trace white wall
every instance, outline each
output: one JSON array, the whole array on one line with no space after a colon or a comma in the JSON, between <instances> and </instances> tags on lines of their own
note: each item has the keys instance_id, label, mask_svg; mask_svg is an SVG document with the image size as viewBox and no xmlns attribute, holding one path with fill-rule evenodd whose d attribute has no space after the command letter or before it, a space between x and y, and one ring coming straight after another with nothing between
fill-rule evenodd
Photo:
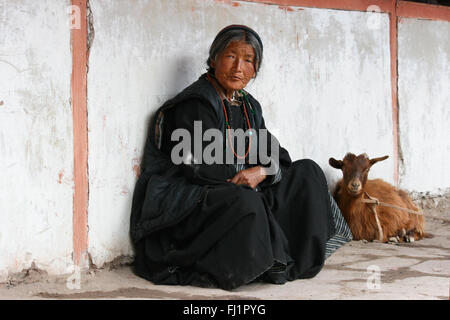
<instances>
[{"instance_id":1,"label":"white wall","mask_svg":"<svg viewBox=\"0 0 450 320\"><path fill-rule=\"evenodd\" d=\"M38 268L44 269L51 273L64 273L72 263L72 223L73 171L72 116L70 101L71 54L70 49L70 33L66 11L69 1L38 1L16 0L0 2L0 187L0 281L5 280L8 272L14 273L30 267L33 261Z\"/></svg>"},{"instance_id":2,"label":"white wall","mask_svg":"<svg viewBox=\"0 0 450 320\"><path fill-rule=\"evenodd\" d=\"M133 7L126 2L90 1L94 17L95 40L91 48L88 79L89 149L89 175L90 187L89 216L89 248L94 264L100 265L118 255L132 253L128 235L131 198L136 178L133 168L141 155L147 130L147 118L166 100L194 81L204 72L209 46L219 30L230 23L246 24L258 31L265 45L263 66L258 78L247 88L262 104L267 126L290 152L293 159L310 158L322 165L332 185L342 174L328 165L328 157L343 157L348 150L357 153L367 152L371 156L392 155L393 150L389 48L389 22L387 14L381 14L379 27L373 30L368 28L367 13L332 10L307 9L290 12L271 6L242 2L236 7L225 3L199 0L154 1L135 1ZM373 169L373 174L392 181L393 161L389 160Z\"/></svg>"},{"instance_id":3,"label":"white wall","mask_svg":"<svg viewBox=\"0 0 450 320\"><path fill-rule=\"evenodd\" d=\"M109 2L101 1L90 1L94 17L95 40L91 48L88 79L89 147L89 176L90 188L89 215L89 248L94 264L101 265L119 255L132 253L128 232L132 195L136 178L136 167L140 161L150 115L161 104L199 76L208 50L207 45L215 31L204 27L202 22L207 14L204 7L192 1L135 1L133 7L122 1ZM214 11L216 5L209 5L210 10ZM169 26L167 21L178 21ZM195 5L196 10L191 11L191 5Z\"/></svg>"},{"instance_id":4,"label":"white wall","mask_svg":"<svg viewBox=\"0 0 450 320\"><path fill-rule=\"evenodd\" d=\"M399 44L398 48L399 74L399 122L401 145L404 161L401 167L400 186L407 189L422 192L426 191L438 194L450 189L450 22L430 21L414 19L403 19L399 24Z\"/></svg>"},{"instance_id":5,"label":"white wall","mask_svg":"<svg viewBox=\"0 0 450 320\"><path fill-rule=\"evenodd\" d=\"M388 154L392 156L393 145L392 131L389 38L389 22L387 14L381 14L378 28L369 30L367 22L369 14L361 12L349 12L334 10L308 9L292 12L284 11L275 6L263 7L253 23L254 28L260 32L266 44L265 61L259 78L255 82L253 91L262 104L268 128L274 131L281 142L290 152L292 159L311 158L323 168L332 188L342 173L328 165L328 157L343 158L348 151L358 154L365 152L372 157ZM374 167L372 174L392 182L393 163L392 158L381 165ZM268 24L264 17L270 17ZM246 16L242 21L248 21Z\"/></svg>"},{"instance_id":6,"label":"white wall","mask_svg":"<svg viewBox=\"0 0 450 320\"><path fill-rule=\"evenodd\" d=\"M328 165L328 157L342 158L346 152L367 153L372 157L390 155L389 159L373 167L370 175L393 182L393 147L389 34L388 14L376 14L375 26L372 13L292 7L293 11L282 10L278 6L240 2L238 7L222 1L194 0L148 0L122 1L90 0L95 36L90 52L88 79L89 191L89 250L94 264L100 266L118 256L133 254L128 232L131 201L150 116L166 100L197 79L205 70L209 46L219 30L231 23L247 24L259 33L265 45L263 67L258 77L247 89L261 102L267 126L290 152L293 159L311 158L323 167L331 189L342 174ZM70 103L71 53L68 7L71 1L16 1L0 1L0 222L0 282L6 275L30 267L32 262L51 273L67 273L72 265L73 161L72 112ZM409 190L440 192L449 188L449 128L449 23L404 18L399 25L399 77L400 135L404 161L400 171L401 186Z\"/></svg>"}]
</instances>

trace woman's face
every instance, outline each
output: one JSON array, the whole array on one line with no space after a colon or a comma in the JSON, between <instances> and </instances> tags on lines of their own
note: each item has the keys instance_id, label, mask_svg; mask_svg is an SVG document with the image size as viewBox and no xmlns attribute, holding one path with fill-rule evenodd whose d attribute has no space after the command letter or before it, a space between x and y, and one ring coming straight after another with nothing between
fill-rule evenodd
<instances>
[{"instance_id":1,"label":"woman's face","mask_svg":"<svg viewBox=\"0 0 450 320\"><path fill-rule=\"evenodd\" d=\"M215 71L215 76L228 95L236 90L240 90L244 88L252 78L256 76L254 63L255 55L252 46L243 41L235 41L230 43L224 51L211 64Z\"/></svg>"}]
</instances>

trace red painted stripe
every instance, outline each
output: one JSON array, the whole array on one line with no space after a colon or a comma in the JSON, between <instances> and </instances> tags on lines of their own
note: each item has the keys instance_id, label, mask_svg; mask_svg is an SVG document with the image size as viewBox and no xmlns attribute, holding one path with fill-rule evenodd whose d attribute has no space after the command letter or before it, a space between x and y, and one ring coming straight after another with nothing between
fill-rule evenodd
<instances>
[{"instance_id":1,"label":"red painted stripe","mask_svg":"<svg viewBox=\"0 0 450 320\"><path fill-rule=\"evenodd\" d=\"M253 2L272 5L278 5L282 7L294 6L301 7L306 7L358 11L366 11L369 6L375 5L379 7L381 12L390 13L394 12L395 8L392 4L393 0L241 0L248 2ZM398 5L395 14L400 17L411 18L416 18L436 20L450 21L450 7L411 2L409 1L398 1Z\"/></svg>"},{"instance_id":2,"label":"red painted stripe","mask_svg":"<svg viewBox=\"0 0 450 320\"><path fill-rule=\"evenodd\" d=\"M397 9L397 16L405 18L415 18L435 20L450 21L450 7L443 6L431 5L420 3L416 3L405 1L399 1Z\"/></svg>"},{"instance_id":3,"label":"red painted stripe","mask_svg":"<svg viewBox=\"0 0 450 320\"><path fill-rule=\"evenodd\" d=\"M392 4L393 10L389 15L390 25L390 49L391 71L391 85L392 107L393 136L393 152L394 170L393 177L394 181L398 186L399 178L399 128L398 105L398 26L398 18L396 12L396 0L392 0Z\"/></svg>"},{"instance_id":4,"label":"red painted stripe","mask_svg":"<svg viewBox=\"0 0 450 320\"><path fill-rule=\"evenodd\" d=\"M284 7L294 6L297 7L307 7L329 9L347 10L356 11L367 11L367 7L375 5L380 8L380 12L390 12L392 9L392 0L243 0L243 1L260 3L264 4L273 5L278 5Z\"/></svg>"},{"instance_id":5,"label":"red painted stripe","mask_svg":"<svg viewBox=\"0 0 450 320\"><path fill-rule=\"evenodd\" d=\"M80 29L71 29L72 55L72 70L71 87L73 119L74 174L73 221L73 258L75 265L84 265L87 254L88 244L88 164L88 139L87 116L87 23L86 16L87 0L72 0L72 5L80 7L81 17Z\"/></svg>"}]
</instances>

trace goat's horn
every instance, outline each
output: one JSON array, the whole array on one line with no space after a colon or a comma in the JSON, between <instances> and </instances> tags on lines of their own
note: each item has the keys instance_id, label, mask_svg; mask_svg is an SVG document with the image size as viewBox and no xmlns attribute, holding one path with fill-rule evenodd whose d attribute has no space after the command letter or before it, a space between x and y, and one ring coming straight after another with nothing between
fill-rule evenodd
<instances>
[{"instance_id":1,"label":"goat's horn","mask_svg":"<svg viewBox=\"0 0 450 320\"><path fill-rule=\"evenodd\" d=\"M377 162L382 161L388 158L389 156L387 155L385 156L376 158L370 159L370 164L372 165L376 163Z\"/></svg>"}]
</instances>

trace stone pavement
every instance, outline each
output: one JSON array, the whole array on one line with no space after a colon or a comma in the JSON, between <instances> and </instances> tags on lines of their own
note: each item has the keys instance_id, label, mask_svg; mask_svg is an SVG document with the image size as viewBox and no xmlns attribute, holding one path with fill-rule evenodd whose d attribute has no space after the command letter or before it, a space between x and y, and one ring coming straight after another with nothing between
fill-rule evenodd
<instances>
[{"instance_id":1,"label":"stone pavement","mask_svg":"<svg viewBox=\"0 0 450 320\"><path fill-rule=\"evenodd\" d=\"M277 285L258 283L247 285L232 291L178 286L157 286L134 275L129 265L110 265L100 269L92 269L81 273L79 289L65 277L53 277L43 274L37 270L30 270L22 277L11 277L7 284L0 284L0 299L144 299L209 300L213 299L228 300L252 299L289 300L316 300L393 299L397 300L450 299L450 213L441 214L436 218L427 217L427 229L434 237L410 243L388 244L360 241L352 241L329 257L323 269L315 278L290 282L283 285Z\"/></svg>"}]
</instances>

